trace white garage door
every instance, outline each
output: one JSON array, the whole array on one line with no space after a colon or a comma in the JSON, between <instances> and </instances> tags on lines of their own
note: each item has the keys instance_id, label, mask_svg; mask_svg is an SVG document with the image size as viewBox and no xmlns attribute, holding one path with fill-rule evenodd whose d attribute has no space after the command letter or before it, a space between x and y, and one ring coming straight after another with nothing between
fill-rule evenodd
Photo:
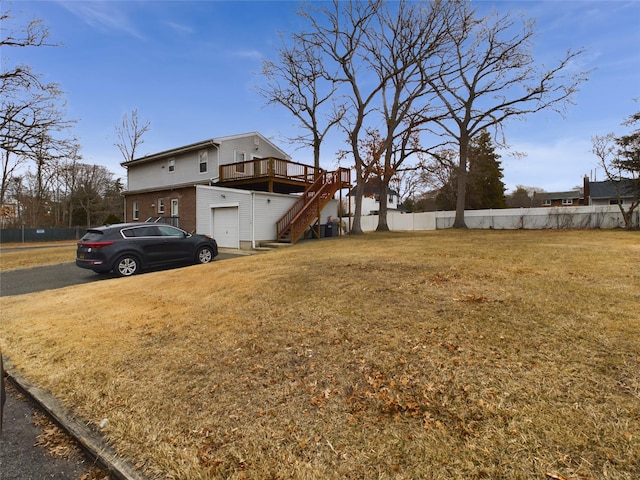
<instances>
[{"instance_id":1,"label":"white garage door","mask_svg":"<svg viewBox=\"0 0 640 480\"><path fill-rule=\"evenodd\" d=\"M219 247L234 248L239 248L239 210L237 206L231 206L229 207L218 207L212 208L213 226L213 237L216 241Z\"/></svg>"}]
</instances>

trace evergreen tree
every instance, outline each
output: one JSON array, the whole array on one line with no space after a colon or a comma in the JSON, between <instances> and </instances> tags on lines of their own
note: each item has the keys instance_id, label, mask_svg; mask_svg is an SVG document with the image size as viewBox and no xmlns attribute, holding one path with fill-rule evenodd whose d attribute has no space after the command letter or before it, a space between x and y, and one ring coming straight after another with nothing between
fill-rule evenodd
<instances>
[{"instance_id":1,"label":"evergreen tree","mask_svg":"<svg viewBox=\"0 0 640 480\"><path fill-rule=\"evenodd\" d=\"M495 152L489 132L483 131L479 136L472 140L469 147L468 156L469 161L465 195L465 209L475 209L506 208L505 186L502 180L503 176L501 164L499 160L500 156ZM457 180L456 169L450 168L436 197L437 208L443 210L455 210L457 201Z\"/></svg>"},{"instance_id":2,"label":"evergreen tree","mask_svg":"<svg viewBox=\"0 0 640 480\"><path fill-rule=\"evenodd\" d=\"M495 151L490 134L485 130L477 137L472 140L468 152L469 168L465 204L466 209L506 208L505 193L505 186L502 180L503 176L500 157Z\"/></svg>"}]
</instances>

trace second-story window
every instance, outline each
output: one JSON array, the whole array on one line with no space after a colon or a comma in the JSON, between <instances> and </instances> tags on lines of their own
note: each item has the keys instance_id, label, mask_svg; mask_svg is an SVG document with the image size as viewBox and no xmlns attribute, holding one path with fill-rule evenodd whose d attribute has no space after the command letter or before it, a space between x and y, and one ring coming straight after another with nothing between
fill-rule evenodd
<instances>
[{"instance_id":1,"label":"second-story window","mask_svg":"<svg viewBox=\"0 0 640 480\"><path fill-rule=\"evenodd\" d=\"M234 154L235 159L236 171L238 173L245 173L245 164L242 162L245 162L246 158L246 156L245 152L241 151L235 151Z\"/></svg>"},{"instance_id":2,"label":"second-story window","mask_svg":"<svg viewBox=\"0 0 640 480\"><path fill-rule=\"evenodd\" d=\"M208 170L208 152L205 150L199 152L199 172L202 173L206 173Z\"/></svg>"},{"instance_id":3,"label":"second-story window","mask_svg":"<svg viewBox=\"0 0 640 480\"><path fill-rule=\"evenodd\" d=\"M175 159L171 158L168 162L168 170L170 173L175 171Z\"/></svg>"}]
</instances>

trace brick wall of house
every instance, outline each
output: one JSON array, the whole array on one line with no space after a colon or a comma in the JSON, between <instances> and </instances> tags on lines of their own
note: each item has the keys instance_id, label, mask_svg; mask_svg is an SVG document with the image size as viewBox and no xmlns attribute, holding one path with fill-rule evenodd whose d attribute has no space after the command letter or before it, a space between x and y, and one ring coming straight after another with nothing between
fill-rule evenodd
<instances>
[{"instance_id":1,"label":"brick wall of house","mask_svg":"<svg viewBox=\"0 0 640 480\"><path fill-rule=\"evenodd\" d=\"M151 192L125 194L125 221L129 222L136 221L142 222L151 217L165 216L170 218L171 214L171 200L178 199L178 213L179 221L178 226L183 229L190 232L196 230L196 190L194 186L182 188L163 190ZM138 202L138 218L134 220L133 208L134 202ZM160 198L164 203L164 213L158 212L158 207Z\"/></svg>"}]
</instances>

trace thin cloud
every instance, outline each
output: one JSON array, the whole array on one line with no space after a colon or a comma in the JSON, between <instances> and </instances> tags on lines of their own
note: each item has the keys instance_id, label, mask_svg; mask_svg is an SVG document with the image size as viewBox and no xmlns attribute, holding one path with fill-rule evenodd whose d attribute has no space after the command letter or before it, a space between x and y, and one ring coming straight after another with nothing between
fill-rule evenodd
<instances>
[{"instance_id":1,"label":"thin cloud","mask_svg":"<svg viewBox=\"0 0 640 480\"><path fill-rule=\"evenodd\" d=\"M233 57L244 58L254 59L259 60L263 59L263 57L262 53L257 50L238 50L230 53Z\"/></svg>"},{"instance_id":2,"label":"thin cloud","mask_svg":"<svg viewBox=\"0 0 640 480\"><path fill-rule=\"evenodd\" d=\"M64 1L58 3L90 26L106 32L115 31L123 32L141 40L145 38L143 34L135 27L125 12L120 8L118 8L119 3L102 1L84 2L74 2Z\"/></svg>"},{"instance_id":3,"label":"thin cloud","mask_svg":"<svg viewBox=\"0 0 640 480\"><path fill-rule=\"evenodd\" d=\"M195 31L191 26L171 21L167 21L169 22L166 22L167 26L176 32L182 34L191 34L195 33Z\"/></svg>"}]
</instances>

